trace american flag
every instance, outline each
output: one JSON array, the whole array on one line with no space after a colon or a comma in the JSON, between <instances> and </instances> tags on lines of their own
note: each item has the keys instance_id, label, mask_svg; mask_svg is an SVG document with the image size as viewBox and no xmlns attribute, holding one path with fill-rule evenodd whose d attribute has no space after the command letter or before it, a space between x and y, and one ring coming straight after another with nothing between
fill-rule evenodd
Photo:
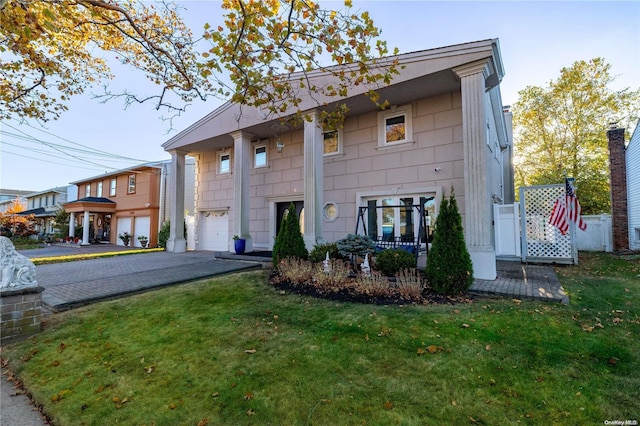
<instances>
[{"instance_id":1,"label":"american flag","mask_svg":"<svg viewBox=\"0 0 640 426\"><path fill-rule=\"evenodd\" d=\"M565 195L564 200L560 196L555 202L548 223L558 228L562 235L565 235L569 229L569 221L574 221L580 230L585 231L587 227L581 216L581 208L572 186L568 179L565 179Z\"/></svg>"}]
</instances>

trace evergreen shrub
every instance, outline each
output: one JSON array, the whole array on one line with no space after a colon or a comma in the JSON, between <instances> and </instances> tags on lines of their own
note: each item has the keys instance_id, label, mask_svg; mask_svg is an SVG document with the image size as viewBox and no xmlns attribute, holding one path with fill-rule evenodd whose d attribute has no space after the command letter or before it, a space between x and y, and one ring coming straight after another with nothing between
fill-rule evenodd
<instances>
[{"instance_id":1,"label":"evergreen shrub","mask_svg":"<svg viewBox=\"0 0 640 426\"><path fill-rule=\"evenodd\" d=\"M288 212L283 219L273 247L272 256L274 266L278 266L280 260L291 257L307 260L309 255L304 242L300 229L298 217L293 203L291 203L288 209Z\"/></svg>"},{"instance_id":2,"label":"evergreen shrub","mask_svg":"<svg viewBox=\"0 0 640 426\"><path fill-rule=\"evenodd\" d=\"M415 256L404 249L397 248L395 249L389 249L383 250L377 254L375 258L375 267L387 276L395 276L396 273L403 269L415 268L416 264Z\"/></svg>"},{"instance_id":3,"label":"evergreen shrub","mask_svg":"<svg viewBox=\"0 0 640 426\"><path fill-rule=\"evenodd\" d=\"M340 253L336 242L333 243L328 243L316 244L311 251L309 255L309 260L313 263L318 263L324 261L326 257L328 251L330 259L334 259L347 260L347 258Z\"/></svg>"},{"instance_id":4,"label":"evergreen shrub","mask_svg":"<svg viewBox=\"0 0 640 426\"><path fill-rule=\"evenodd\" d=\"M344 256L358 256L364 258L365 254L373 254L375 250L375 242L369 237L365 235L361 235L350 234L336 243L340 254Z\"/></svg>"},{"instance_id":5,"label":"evergreen shrub","mask_svg":"<svg viewBox=\"0 0 640 426\"><path fill-rule=\"evenodd\" d=\"M443 197L438 216L436 220L432 246L429 252L425 271L427 279L434 290L444 294L459 294L468 290L473 283L473 269L471 259L465 243L461 217L458 208L452 187L450 196L448 200Z\"/></svg>"}]
</instances>

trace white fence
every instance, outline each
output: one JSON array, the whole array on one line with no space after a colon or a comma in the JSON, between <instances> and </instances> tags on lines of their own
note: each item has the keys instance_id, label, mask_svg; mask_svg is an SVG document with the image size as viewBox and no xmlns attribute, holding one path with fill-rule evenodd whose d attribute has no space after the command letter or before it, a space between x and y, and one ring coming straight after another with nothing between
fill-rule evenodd
<instances>
[{"instance_id":1,"label":"white fence","mask_svg":"<svg viewBox=\"0 0 640 426\"><path fill-rule=\"evenodd\" d=\"M576 241L578 250L589 251L597 251L612 252L613 250L612 223L611 216L607 214L600 215L583 216L583 219L587 225L586 231L582 231L576 228Z\"/></svg>"},{"instance_id":2,"label":"white fence","mask_svg":"<svg viewBox=\"0 0 640 426\"><path fill-rule=\"evenodd\" d=\"M513 204L494 205L495 241L496 256L501 259L508 260L512 260L523 257L520 246L522 234L521 227L522 222L520 216L520 203ZM584 251L602 251L609 252L613 251L612 230L612 223L611 216L607 214L600 215L583 216L583 220L587 223L587 227L586 231L581 231L576 226L576 232L575 237L577 249Z\"/></svg>"}]
</instances>

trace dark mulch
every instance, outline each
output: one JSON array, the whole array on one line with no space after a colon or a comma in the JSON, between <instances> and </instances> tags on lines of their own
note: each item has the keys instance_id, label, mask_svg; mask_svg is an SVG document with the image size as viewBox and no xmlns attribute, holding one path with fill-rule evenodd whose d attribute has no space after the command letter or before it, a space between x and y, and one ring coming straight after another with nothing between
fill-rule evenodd
<instances>
[{"instance_id":1,"label":"dark mulch","mask_svg":"<svg viewBox=\"0 0 640 426\"><path fill-rule=\"evenodd\" d=\"M285 292L341 302L358 303L380 305L416 305L439 304L451 305L465 303L471 303L475 300L475 296L467 294L455 296L451 296L439 294L428 288L423 291L419 299L407 299L392 291L387 295L371 295L358 292L353 288L348 288L338 289L330 292L321 290L311 285L296 285L276 274L273 274L270 279L270 283L281 292Z\"/></svg>"}]
</instances>

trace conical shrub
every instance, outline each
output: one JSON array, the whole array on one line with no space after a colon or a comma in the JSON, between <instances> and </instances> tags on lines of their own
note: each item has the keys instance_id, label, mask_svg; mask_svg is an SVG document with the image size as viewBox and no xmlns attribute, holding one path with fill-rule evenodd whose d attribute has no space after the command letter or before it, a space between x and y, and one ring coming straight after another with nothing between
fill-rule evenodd
<instances>
[{"instance_id":1,"label":"conical shrub","mask_svg":"<svg viewBox=\"0 0 640 426\"><path fill-rule=\"evenodd\" d=\"M453 189L448 200L443 197L435 226L433 242L428 257L425 273L432 288L439 293L448 294L459 294L468 290L473 283L473 268L470 256L465 243L461 217L458 208Z\"/></svg>"},{"instance_id":2,"label":"conical shrub","mask_svg":"<svg viewBox=\"0 0 640 426\"><path fill-rule=\"evenodd\" d=\"M308 260L308 253L300 229L298 217L293 203L291 203L288 209L288 212L283 219L273 248L272 255L273 262L276 267L281 260L288 257L293 257Z\"/></svg>"}]
</instances>

